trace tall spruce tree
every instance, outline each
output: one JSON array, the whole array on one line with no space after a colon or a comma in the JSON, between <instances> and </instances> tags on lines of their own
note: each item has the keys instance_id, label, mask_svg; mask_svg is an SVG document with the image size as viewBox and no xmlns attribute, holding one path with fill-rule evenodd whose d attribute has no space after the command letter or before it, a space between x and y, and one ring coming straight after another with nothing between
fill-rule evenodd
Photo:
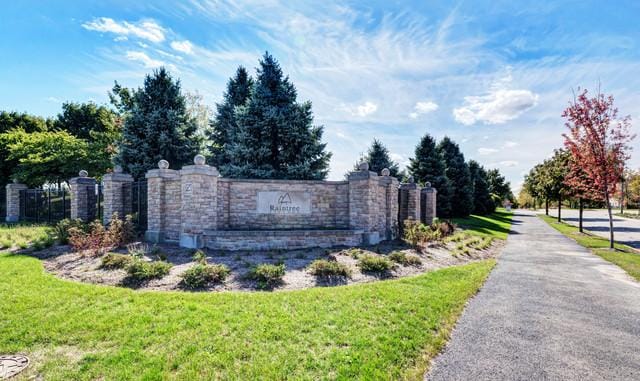
<instances>
[{"instance_id":1,"label":"tall spruce tree","mask_svg":"<svg viewBox=\"0 0 640 381\"><path fill-rule=\"evenodd\" d=\"M174 80L164 67L146 76L143 88L129 90L121 87L116 83L111 96L112 101L120 110L125 112L125 121L123 131L123 137L119 147L119 152L116 162L136 178L142 178L147 171L156 167L159 160L164 159L170 162L173 168L179 168L183 165L191 162L198 151L200 140L196 133L197 128L195 122L189 118L186 107L185 98L182 94L180 80Z\"/></svg>"},{"instance_id":2,"label":"tall spruce tree","mask_svg":"<svg viewBox=\"0 0 640 381\"><path fill-rule=\"evenodd\" d=\"M237 123L235 115L235 111L237 107L245 105L249 98L253 85L253 80L249 75L244 67L240 66L233 77L229 79L226 90L221 103L216 104L216 113L210 124L210 131L208 137L210 144L208 148L212 164L216 166L220 169L223 176L228 175L224 171L229 163L228 150L229 150L234 137L237 133Z\"/></svg>"},{"instance_id":3,"label":"tall spruce tree","mask_svg":"<svg viewBox=\"0 0 640 381\"><path fill-rule=\"evenodd\" d=\"M354 170L358 170L360 162L366 162L369 164L369 170L378 173L379 175L384 168L388 168L391 176L400 178L403 174L400 170L398 164L390 158L389 152L385 145L380 140L374 139L370 147L365 155L363 155L359 162L354 165Z\"/></svg>"},{"instance_id":4,"label":"tall spruce tree","mask_svg":"<svg viewBox=\"0 0 640 381\"><path fill-rule=\"evenodd\" d=\"M438 144L437 149L441 154L445 164L445 175L451 182L452 186L451 209L451 217L464 217L469 215L473 210L473 186L468 166L465 162L464 156L461 152L458 145L449 138L445 136L442 141Z\"/></svg>"},{"instance_id":5,"label":"tall spruce tree","mask_svg":"<svg viewBox=\"0 0 640 381\"><path fill-rule=\"evenodd\" d=\"M418 182L424 184L428 181L437 190L436 205L436 216L443 218L447 218L451 216L451 203L452 187L451 183L445 174L445 164L442 155L436 148L436 142L429 134L425 134L415 149L415 157L410 159L410 164L408 167L409 174Z\"/></svg>"},{"instance_id":6,"label":"tall spruce tree","mask_svg":"<svg viewBox=\"0 0 640 381\"><path fill-rule=\"evenodd\" d=\"M484 215L492 213L495 209L495 205L490 195L486 170L478 162L471 160L468 164L474 191L473 204L474 205L473 214Z\"/></svg>"},{"instance_id":7,"label":"tall spruce tree","mask_svg":"<svg viewBox=\"0 0 640 381\"><path fill-rule=\"evenodd\" d=\"M316 180L325 179L328 173L331 154L326 151L326 144L322 142L323 126L313 126L313 117L310 102L298 103L296 88L283 74L278 62L267 52L262 58L253 90L246 104L237 108L235 113L238 128L227 151L230 163L222 166L223 170L229 177L250 178L299 179L311 179Z\"/></svg>"}]
</instances>

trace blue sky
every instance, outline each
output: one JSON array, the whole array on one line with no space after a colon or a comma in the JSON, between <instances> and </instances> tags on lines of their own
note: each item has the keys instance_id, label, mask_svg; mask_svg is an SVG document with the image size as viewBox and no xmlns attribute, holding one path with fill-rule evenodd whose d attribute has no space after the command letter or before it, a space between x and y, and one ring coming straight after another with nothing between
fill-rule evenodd
<instances>
[{"instance_id":1,"label":"blue sky","mask_svg":"<svg viewBox=\"0 0 640 381\"><path fill-rule=\"evenodd\" d=\"M179 2L82 1L5 1L0 12L0 109L24 111L45 116L57 115L64 100L108 102L107 92L115 80L127 86L141 86L144 75L162 64L182 80L184 90L200 93L209 107L219 101L227 80L241 64L253 71L265 49L274 54L298 88L300 100L312 100L316 123L324 125L329 149L333 152L331 179L340 179L375 137L383 141L400 164L406 164L421 136L427 132L438 138L448 135L458 142L466 156L490 168L498 167L518 189L524 173L562 144L563 121L560 115L577 87L596 88L599 82L603 91L613 94L622 115L632 115L635 133L639 131L640 111L640 1L595 2L579 1L517 3L512 1L408 2L371 1L361 2L289 2L268 0L239 2L195 0ZM640 166L640 138L634 142L633 168Z\"/></svg>"}]
</instances>

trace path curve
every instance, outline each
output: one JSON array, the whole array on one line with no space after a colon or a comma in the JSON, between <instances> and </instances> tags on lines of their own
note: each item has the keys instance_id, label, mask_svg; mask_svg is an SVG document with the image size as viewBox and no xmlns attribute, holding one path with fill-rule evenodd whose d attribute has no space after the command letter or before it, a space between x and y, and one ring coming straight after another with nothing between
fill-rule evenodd
<instances>
[{"instance_id":1,"label":"path curve","mask_svg":"<svg viewBox=\"0 0 640 381\"><path fill-rule=\"evenodd\" d=\"M442 354L436 358L430 372L424 376L428 380L640 380L640 283L634 281L620 268L601 259L549 226L531 212L519 211L515 214L511 233L494 270L477 296L471 300L460 319L449 343Z\"/></svg>"}]
</instances>

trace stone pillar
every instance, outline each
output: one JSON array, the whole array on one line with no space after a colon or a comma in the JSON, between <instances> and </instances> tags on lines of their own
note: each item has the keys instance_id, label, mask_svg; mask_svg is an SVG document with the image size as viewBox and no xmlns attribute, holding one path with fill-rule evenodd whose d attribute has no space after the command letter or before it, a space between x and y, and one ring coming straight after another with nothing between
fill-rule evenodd
<instances>
[{"instance_id":1,"label":"stone pillar","mask_svg":"<svg viewBox=\"0 0 640 381\"><path fill-rule=\"evenodd\" d=\"M183 167L180 172L181 180L181 221L180 246L190 248L200 248L204 247L203 234L205 230L217 230L217 186L219 175L218 169L205 164L205 156L197 155L194 159L194 165Z\"/></svg>"},{"instance_id":2,"label":"stone pillar","mask_svg":"<svg viewBox=\"0 0 640 381\"><path fill-rule=\"evenodd\" d=\"M420 221L420 199L421 187L411 177L408 183L401 183L399 189L399 223L401 227L404 225L404 221L409 220Z\"/></svg>"},{"instance_id":3,"label":"stone pillar","mask_svg":"<svg viewBox=\"0 0 640 381\"><path fill-rule=\"evenodd\" d=\"M87 171L81 170L78 177L73 178L69 180L71 201L71 219L80 219L86 222L88 222L95 217L95 205L91 205L91 201L95 199L95 191L96 179L88 177Z\"/></svg>"},{"instance_id":4,"label":"stone pillar","mask_svg":"<svg viewBox=\"0 0 640 381\"><path fill-rule=\"evenodd\" d=\"M117 165L113 173L104 174L102 182L103 186L103 222L106 226L110 222L113 214L118 213L119 218L123 218L127 213L124 200L124 185L133 183L133 178L130 174L122 173L122 168Z\"/></svg>"},{"instance_id":5,"label":"stone pillar","mask_svg":"<svg viewBox=\"0 0 640 381\"><path fill-rule=\"evenodd\" d=\"M381 171L380 185L384 187L386 204L384 205L385 215L385 239L392 240L397 238L399 234L398 217L398 192L399 182L397 178L391 177L389 169L386 168Z\"/></svg>"},{"instance_id":6,"label":"stone pillar","mask_svg":"<svg viewBox=\"0 0 640 381\"><path fill-rule=\"evenodd\" d=\"M14 179L14 182L6 185L6 216L5 218L6 222L18 222L20 214L20 191L28 189L27 185L19 183Z\"/></svg>"},{"instance_id":7,"label":"stone pillar","mask_svg":"<svg viewBox=\"0 0 640 381\"><path fill-rule=\"evenodd\" d=\"M169 163L165 160L158 161L158 169L148 171L145 176L147 179L147 195L148 199L147 206L148 210L147 215L147 230L145 233L145 240L156 243L165 241L166 215L166 197L165 186L168 181L179 179L180 177L179 171L169 169Z\"/></svg>"},{"instance_id":8,"label":"stone pillar","mask_svg":"<svg viewBox=\"0 0 640 381\"><path fill-rule=\"evenodd\" d=\"M350 228L364 231L363 240L363 244L378 244L382 239L380 234L376 229L376 212L378 207L375 187L378 185L379 179L377 173L370 171L368 163L363 163L359 165L359 170L349 174L348 178L349 186L349 222Z\"/></svg>"},{"instance_id":9,"label":"stone pillar","mask_svg":"<svg viewBox=\"0 0 640 381\"><path fill-rule=\"evenodd\" d=\"M425 187L421 191L421 203L420 207L421 211L421 222L425 224L431 224L436 216L436 202L437 190L431 186L430 182L426 182Z\"/></svg>"}]
</instances>

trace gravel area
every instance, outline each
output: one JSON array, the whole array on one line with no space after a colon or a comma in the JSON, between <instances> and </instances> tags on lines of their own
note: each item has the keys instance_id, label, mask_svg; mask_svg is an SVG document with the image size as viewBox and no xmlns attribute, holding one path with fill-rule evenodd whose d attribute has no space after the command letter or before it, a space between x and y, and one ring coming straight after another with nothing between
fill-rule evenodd
<instances>
[{"instance_id":1,"label":"gravel area","mask_svg":"<svg viewBox=\"0 0 640 381\"><path fill-rule=\"evenodd\" d=\"M274 290L292 290L323 286L330 286L363 283L384 279L411 276L442 268L495 257L505 243L495 240L489 248L482 250L471 249L468 254L453 254L456 242L434 244L417 251L400 242L385 243L374 246L358 248L308 249L303 250L250 252L244 251L217 251L205 250L208 264L225 264L232 272L225 282L209 285L201 291L216 291L233 290L252 291L257 289L256 283L245 276L253 266L264 263L284 263L286 267L286 274L281 285ZM126 272L122 270L105 270L100 268L101 258L71 252L67 246L60 246L32 254L42 258L46 270L61 278L83 282L108 285L125 285ZM139 289L158 290L172 290L181 289L181 274L196 263L192 260L192 250L182 249L174 245L160 245L159 249L173 266L167 276L134 286ZM357 256L365 254L386 256L394 251L401 251L420 258L421 265L396 265L391 271L381 274L363 273L357 266ZM333 277L329 279L310 274L307 268L315 259L328 259L344 263L352 269L352 277ZM114 252L126 253L126 249ZM147 260L158 259L147 257Z\"/></svg>"}]
</instances>

